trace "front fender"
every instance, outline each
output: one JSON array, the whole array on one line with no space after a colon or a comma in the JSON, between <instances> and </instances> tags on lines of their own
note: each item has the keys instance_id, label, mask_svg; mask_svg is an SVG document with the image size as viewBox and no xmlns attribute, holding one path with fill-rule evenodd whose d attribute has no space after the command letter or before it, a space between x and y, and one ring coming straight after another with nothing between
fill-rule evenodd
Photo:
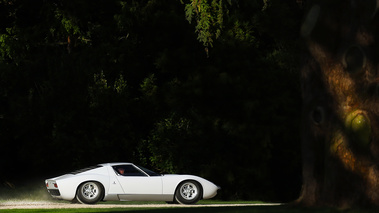
<instances>
[{"instance_id":1,"label":"front fender","mask_svg":"<svg viewBox=\"0 0 379 213\"><path fill-rule=\"evenodd\" d=\"M163 183L163 194L169 195L174 195L177 188L180 183L187 180L191 180L199 182L203 190L203 199L209 199L217 195L217 191L220 188L211 182L203 178L197 176L189 175L166 175L162 177Z\"/></svg>"}]
</instances>

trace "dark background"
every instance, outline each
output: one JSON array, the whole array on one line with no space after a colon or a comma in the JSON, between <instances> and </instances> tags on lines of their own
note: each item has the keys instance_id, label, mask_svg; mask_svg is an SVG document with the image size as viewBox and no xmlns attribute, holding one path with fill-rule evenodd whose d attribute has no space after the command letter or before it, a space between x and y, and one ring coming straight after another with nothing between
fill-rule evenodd
<instances>
[{"instance_id":1,"label":"dark background","mask_svg":"<svg viewBox=\"0 0 379 213\"><path fill-rule=\"evenodd\" d=\"M209 1L209 19L194 12L190 23L188 19L190 1L156 0L96 0L77 0L73 1L55 0L2 0L0 6L0 183L20 181L20 177L34 178L39 177L46 178L83 167L106 162L132 162L162 173L188 173L205 177L223 188L218 199L248 199L278 201L291 201L299 195L301 184L300 132L301 97L299 76L301 51L299 32L303 8L296 0L273 0L269 1L249 0ZM212 10L220 1L222 10ZM203 33L208 33L209 40L205 42Z\"/></svg>"}]
</instances>

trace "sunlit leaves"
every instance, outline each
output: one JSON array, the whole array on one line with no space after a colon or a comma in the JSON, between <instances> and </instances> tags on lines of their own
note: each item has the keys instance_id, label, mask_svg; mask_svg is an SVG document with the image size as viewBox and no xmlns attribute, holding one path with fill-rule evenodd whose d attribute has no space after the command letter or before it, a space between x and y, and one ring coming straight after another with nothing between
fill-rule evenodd
<instances>
[{"instance_id":1,"label":"sunlit leaves","mask_svg":"<svg viewBox=\"0 0 379 213\"><path fill-rule=\"evenodd\" d=\"M24 45L20 43L20 39L17 35L17 29L14 27L10 28L5 28L6 33L0 34L0 61L4 62L8 60L12 60L15 64L18 64L22 59L25 49L30 45Z\"/></svg>"},{"instance_id":2,"label":"sunlit leaves","mask_svg":"<svg viewBox=\"0 0 379 213\"><path fill-rule=\"evenodd\" d=\"M159 168L164 169L164 172L177 173L185 167L189 165L196 157L196 151L197 149L193 141L188 141L191 136L191 121L183 117L180 117L174 113L167 118L162 119L161 121L157 122L154 129L149 136L147 141L149 150L151 153L150 161L154 164L153 165Z\"/></svg>"},{"instance_id":3,"label":"sunlit leaves","mask_svg":"<svg viewBox=\"0 0 379 213\"><path fill-rule=\"evenodd\" d=\"M94 81L96 86L102 90L106 90L110 88L110 86L108 86L107 79L106 79L103 71L102 71L98 74L94 74Z\"/></svg>"},{"instance_id":4,"label":"sunlit leaves","mask_svg":"<svg viewBox=\"0 0 379 213\"><path fill-rule=\"evenodd\" d=\"M64 28L68 34L69 33L71 35L79 35L81 33L80 30L79 26L76 24L74 19L72 17L71 19L61 13L62 12L56 11L56 18L59 20L61 20L61 23Z\"/></svg>"},{"instance_id":5,"label":"sunlit leaves","mask_svg":"<svg viewBox=\"0 0 379 213\"><path fill-rule=\"evenodd\" d=\"M1 60L3 60L8 57L8 58L12 58L11 52L11 48L9 44L10 42L11 37L9 35L5 34L1 34L0 37L0 46Z\"/></svg>"},{"instance_id":6,"label":"sunlit leaves","mask_svg":"<svg viewBox=\"0 0 379 213\"><path fill-rule=\"evenodd\" d=\"M255 45L256 38L254 35L253 25L252 24L248 22L244 22L242 23L238 20L237 20L233 23L232 27L227 30L227 34L238 41L244 42L244 44L249 45Z\"/></svg>"},{"instance_id":7,"label":"sunlit leaves","mask_svg":"<svg viewBox=\"0 0 379 213\"><path fill-rule=\"evenodd\" d=\"M195 9L193 5L191 4L186 4L185 9L185 15L187 20L191 25L193 17L195 14Z\"/></svg>"},{"instance_id":8,"label":"sunlit leaves","mask_svg":"<svg viewBox=\"0 0 379 213\"><path fill-rule=\"evenodd\" d=\"M142 93L143 91L144 96L149 97L153 96L156 93L157 89L157 85L155 83L156 79L154 75L155 74L151 74L151 75L144 79L142 83L140 85Z\"/></svg>"},{"instance_id":9,"label":"sunlit leaves","mask_svg":"<svg viewBox=\"0 0 379 213\"><path fill-rule=\"evenodd\" d=\"M218 38L221 34L223 27L224 7L223 0L209 0L211 1L203 0L191 0L191 3L187 3L185 7L185 11L186 19L191 23L193 19L196 19L196 26L195 28L198 35L198 40L203 43L204 46L213 46L213 41Z\"/></svg>"},{"instance_id":10,"label":"sunlit leaves","mask_svg":"<svg viewBox=\"0 0 379 213\"><path fill-rule=\"evenodd\" d=\"M89 95L91 96L91 100L92 106L97 106L100 102L105 101L100 98L102 97L119 94L117 95L127 94L128 91L127 82L122 74L120 74L120 76L114 80L114 82L113 87L109 82L103 71L99 72L101 73L95 73L93 76L93 85L89 87Z\"/></svg>"},{"instance_id":11,"label":"sunlit leaves","mask_svg":"<svg viewBox=\"0 0 379 213\"><path fill-rule=\"evenodd\" d=\"M127 87L127 83L123 76L123 75L120 74L119 78L117 79L116 80L114 84L114 88L116 92L120 94L126 91Z\"/></svg>"}]
</instances>

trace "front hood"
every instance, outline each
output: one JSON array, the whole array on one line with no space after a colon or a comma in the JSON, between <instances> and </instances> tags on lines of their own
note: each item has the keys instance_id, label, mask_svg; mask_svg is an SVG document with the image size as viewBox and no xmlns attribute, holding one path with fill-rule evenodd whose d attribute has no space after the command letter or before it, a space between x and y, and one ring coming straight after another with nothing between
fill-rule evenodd
<instances>
[{"instance_id":1,"label":"front hood","mask_svg":"<svg viewBox=\"0 0 379 213\"><path fill-rule=\"evenodd\" d=\"M188 176L190 175L184 174L161 174L164 176Z\"/></svg>"}]
</instances>

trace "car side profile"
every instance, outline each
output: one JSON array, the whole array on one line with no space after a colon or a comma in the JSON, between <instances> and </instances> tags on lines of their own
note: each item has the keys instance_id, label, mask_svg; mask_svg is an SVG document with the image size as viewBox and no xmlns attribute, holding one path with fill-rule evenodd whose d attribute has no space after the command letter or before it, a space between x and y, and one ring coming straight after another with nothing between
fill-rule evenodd
<instances>
[{"instance_id":1,"label":"car side profile","mask_svg":"<svg viewBox=\"0 0 379 213\"><path fill-rule=\"evenodd\" d=\"M83 169L54 178L46 179L45 183L48 191L53 198L71 201L78 201L84 204L94 204L100 201L164 201L168 203L193 204L202 199L210 199L217 195L217 192L220 188L213 183L203 178L192 175L178 175L168 174L162 175L145 168L129 163L106 163Z\"/></svg>"}]
</instances>

